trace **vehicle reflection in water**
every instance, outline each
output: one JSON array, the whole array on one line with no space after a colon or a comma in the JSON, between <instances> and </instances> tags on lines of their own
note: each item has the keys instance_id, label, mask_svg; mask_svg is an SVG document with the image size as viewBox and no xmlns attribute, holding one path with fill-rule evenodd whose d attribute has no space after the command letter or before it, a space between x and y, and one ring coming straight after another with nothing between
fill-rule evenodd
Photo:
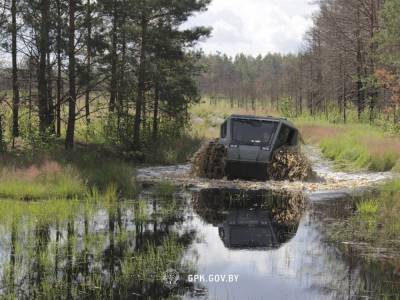
<instances>
[{"instance_id":1,"label":"vehicle reflection in water","mask_svg":"<svg viewBox=\"0 0 400 300\"><path fill-rule=\"evenodd\" d=\"M247 192L232 190L220 190L211 189L203 190L194 197L194 206L197 213L204 220L215 225L218 229L219 236L227 248L236 249L272 249L279 248L281 244L285 243L296 233L301 215L304 209L304 199L302 195L298 193L273 192L264 190Z\"/></svg>"},{"instance_id":2,"label":"vehicle reflection in water","mask_svg":"<svg viewBox=\"0 0 400 300\"><path fill-rule=\"evenodd\" d=\"M262 191L243 192L231 190L204 190L193 195L193 218L191 223L200 239L195 240L184 258L196 264L198 273L205 275L206 282L196 283L194 287L205 288L209 299L355 299L362 297L369 299L383 298L398 299L400 288L389 269L373 267L359 257L341 252L335 245L327 241L326 225L331 220L343 221L353 212L349 196L336 200L330 198L326 200L322 194L305 208L305 199L301 194L277 193ZM207 282L207 276L217 274L239 274L238 282ZM193 298L192 294L186 294L185 299Z\"/></svg>"},{"instance_id":3,"label":"vehicle reflection in water","mask_svg":"<svg viewBox=\"0 0 400 300\"><path fill-rule=\"evenodd\" d=\"M281 244L278 240L276 233L276 229L270 221L267 212L264 210L257 209L253 210L237 209L229 212L226 221L221 225L218 228L219 235L226 248L241 249L253 248L262 249L276 248Z\"/></svg>"}]
</instances>

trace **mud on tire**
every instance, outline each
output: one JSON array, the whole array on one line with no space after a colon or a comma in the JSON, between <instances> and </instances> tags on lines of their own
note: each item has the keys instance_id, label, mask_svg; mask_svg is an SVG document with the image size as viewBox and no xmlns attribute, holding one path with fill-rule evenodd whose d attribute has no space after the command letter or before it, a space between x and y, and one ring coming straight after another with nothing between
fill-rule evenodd
<instances>
[{"instance_id":1,"label":"mud on tire","mask_svg":"<svg viewBox=\"0 0 400 300\"><path fill-rule=\"evenodd\" d=\"M268 178L270 179L279 181L284 180L294 181L299 180L303 181L312 179L315 175L312 169L310 162L301 151L300 147L296 146L285 146L278 149L273 153L272 160L268 173Z\"/></svg>"},{"instance_id":2,"label":"mud on tire","mask_svg":"<svg viewBox=\"0 0 400 300\"><path fill-rule=\"evenodd\" d=\"M218 143L218 138L203 145L195 155L192 161L192 174L200 177L212 179L222 179L225 175L225 162L226 150L224 145Z\"/></svg>"}]
</instances>

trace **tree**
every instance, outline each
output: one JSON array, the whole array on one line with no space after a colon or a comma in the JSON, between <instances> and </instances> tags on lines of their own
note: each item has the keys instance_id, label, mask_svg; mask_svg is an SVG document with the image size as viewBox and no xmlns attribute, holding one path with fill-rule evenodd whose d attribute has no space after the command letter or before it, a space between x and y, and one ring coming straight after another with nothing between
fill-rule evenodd
<instances>
[{"instance_id":1,"label":"tree","mask_svg":"<svg viewBox=\"0 0 400 300\"><path fill-rule=\"evenodd\" d=\"M69 89L68 104L68 119L66 136L65 143L67 149L73 148L74 144L75 123L76 117L76 102L77 98L76 91L76 74L75 43L75 20L76 4L76 0L69 0L68 5L69 10L68 47L68 58L69 62L68 69Z\"/></svg>"},{"instance_id":2,"label":"tree","mask_svg":"<svg viewBox=\"0 0 400 300\"><path fill-rule=\"evenodd\" d=\"M39 51L39 58L38 81L38 92L39 114L39 126L41 134L44 134L49 126L49 122L48 97L48 82L46 74L47 64L47 56L49 52L49 15L50 5L49 0L40 0L40 22L39 45L38 49Z\"/></svg>"},{"instance_id":3,"label":"tree","mask_svg":"<svg viewBox=\"0 0 400 300\"><path fill-rule=\"evenodd\" d=\"M16 0L12 0L11 8L12 24L11 28L12 42L12 75L13 97L13 128L12 133L14 138L19 136L19 111L20 99L19 92L18 77L17 54L17 9Z\"/></svg>"}]
</instances>

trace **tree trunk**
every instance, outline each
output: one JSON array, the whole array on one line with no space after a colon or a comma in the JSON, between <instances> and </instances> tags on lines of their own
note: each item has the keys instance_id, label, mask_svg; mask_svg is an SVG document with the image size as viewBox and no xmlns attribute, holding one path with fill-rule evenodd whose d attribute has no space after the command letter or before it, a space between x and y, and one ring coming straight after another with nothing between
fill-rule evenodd
<instances>
[{"instance_id":1,"label":"tree trunk","mask_svg":"<svg viewBox=\"0 0 400 300\"><path fill-rule=\"evenodd\" d=\"M119 75L119 81L118 88L117 103L119 111L121 112L126 95L125 91L126 91L125 73L126 55L127 44L126 35L126 28L122 28L121 31L122 31L121 36L121 58L119 70L120 74ZM124 11L122 18L122 24L125 24L126 20L126 14ZM125 7L127 1L123 1L122 5Z\"/></svg>"},{"instance_id":2,"label":"tree trunk","mask_svg":"<svg viewBox=\"0 0 400 300\"><path fill-rule=\"evenodd\" d=\"M76 105L76 88L75 57L75 18L76 4L76 0L69 0L69 41L68 45L69 67L69 108L67 129L66 138L65 144L67 149L73 148L74 140L75 123L76 115L75 109Z\"/></svg>"},{"instance_id":3,"label":"tree trunk","mask_svg":"<svg viewBox=\"0 0 400 300\"><path fill-rule=\"evenodd\" d=\"M41 134L44 134L48 126L48 102L47 93L48 95L47 87L46 64L47 57L46 57L49 50L49 0L41 0L40 6L41 12L41 27L40 31L39 52L39 59L38 82L38 90L39 112L39 127Z\"/></svg>"},{"instance_id":4,"label":"tree trunk","mask_svg":"<svg viewBox=\"0 0 400 300\"><path fill-rule=\"evenodd\" d=\"M111 78L110 93L109 110L112 112L116 111L115 110L116 99L117 91L117 2L118 1L114 0L113 19L112 38L111 59Z\"/></svg>"},{"instance_id":5,"label":"tree trunk","mask_svg":"<svg viewBox=\"0 0 400 300\"><path fill-rule=\"evenodd\" d=\"M1 153L5 152L6 148L5 141L4 143L3 127L3 120L2 122L3 117L0 111L0 153ZM1 105L1 100L0 103Z\"/></svg>"},{"instance_id":6,"label":"tree trunk","mask_svg":"<svg viewBox=\"0 0 400 300\"><path fill-rule=\"evenodd\" d=\"M374 42L375 33L375 29L377 26L377 18L378 20L376 2L375 0L371 0L370 3L370 40L371 38L370 45L370 56L369 54L370 60L370 74L375 74L375 59L377 44L375 40ZM377 88L374 86L371 87L372 90L370 94L369 109L369 119L371 125L374 121L374 113L375 107L377 100L378 95Z\"/></svg>"},{"instance_id":7,"label":"tree trunk","mask_svg":"<svg viewBox=\"0 0 400 300\"><path fill-rule=\"evenodd\" d=\"M47 66L46 70L47 74L47 92L48 106L48 110L47 123L50 128L52 133L55 133L54 114L54 107L53 98L52 93L53 95L52 84L52 68L50 58L50 52L48 52L47 55Z\"/></svg>"},{"instance_id":8,"label":"tree trunk","mask_svg":"<svg viewBox=\"0 0 400 300\"><path fill-rule=\"evenodd\" d=\"M10 259L10 290L12 295L14 293L15 281L15 272L16 258L16 254L17 234L17 226L14 218L11 227L11 240Z\"/></svg>"},{"instance_id":9,"label":"tree trunk","mask_svg":"<svg viewBox=\"0 0 400 300\"><path fill-rule=\"evenodd\" d=\"M62 56L61 58L62 50L62 19L61 4L61 0L57 0L57 41L56 45L57 65L57 83L56 116L56 133L57 137L61 137L61 109L62 87Z\"/></svg>"},{"instance_id":10,"label":"tree trunk","mask_svg":"<svg viewBox=\"0 0 400 300\"><path fill-rule=\"evenodd\" d=\"M121 53L121 60L119 70L120 74L119 75L117 102L117 126L120 137L121 135L120 131L121 123L121 118L124 111L124 106L126 94L126 84L125 75L126 53L127 44L126 37L126 28L122 27L121 46L122 46ZM125 24L126 20L126 14L124 11L122 18L122 24ZM124 0L122 4L124 8L127 2ZM126 106L126 113L130 109Z\"/></svg>"},{"instance_id":11,"label":"tree trunk","mask_svg":"<svg viewBox=\"0 0 400 300\"><path fill-rule=\"evenodd\" d=\"M141 25L141 34L140 57L139 64L138 81L138 85L137 94L135 115L134 128L134 145L135 149L140 149L140 132L141 122L142 106L144 98L145 90L145 78L146 48L147 23L147 20L142 16Z\"/></svg>"},{"instance_id":12,"label":"tree trunk","mask_svg":"<svg viewBox=\"0 0 400 300\"><path fill-rule=\"evenodd\" d=\"M13 126L12 133L13 139L19 136L19 108L20 100L19 91L18 78L17 55L17 37L16 4L16 0L12 0L11 10L12 20L12 76L13 98L12 108L13 116Z\"/></svg>"},{"instance_id":13,"label":"tree trunk","mask_svg":"<svg viewBox=\"0 0 400 300\"><path fill-rule=\"evenodd\" d=\"M159 87L158 82L156 82L155 87L154 110L153 108L153 131L152 129L153 135L153 142L156 142L158 137L158 119L159 101Z\"/></svg>"},{"instance_id":14,"label":"tree trunk","mask_svg":"<svg viewBox=\"0 0 400 300\"><path fill-rule=\"evenodd\" d=\"M346 92L347 94L346 87L346 75L344 71L343 70L342 81L343 79L342 88L342 92L343 110L343 121L345 125L347 121L347 103L346 98L347 100Z\"/></svg>"},{"instance_id":15,"label":"tree trunk","mask_svg":"<svg viewBox=\"0 0 400 300\"><path fill-rule=\"evenodd\" d=\"M33 78L32 71L33 66L32 59L33 58L29 58L29 72L28 95L28 110L29 130L31 129L32 109L32 76Z\"/></svg>"},{"instance_id":16,"label":"tree trunk","mask_svg":"<svg viewBox=\"0 0 400 300\"><path fill-rule=\"evenodd\" d=\"M87 77L87 81L85 95L85 112L86 122L88 126L90 122L90 102L91 82L92 78L91 73L91 54L92 50L91 43L92 28L91 19L91 1L87 0L87 13L86 17L87 33L87 42L86 40L87 48L87 63L86 67Z\"/></svg>"},{"instance_id":17,"label":"tree trunk","mask_svg":"<svg viewBox=\"0 0 400 300\"><path fill-rule=\"evenodd\" d=\"M73 273L73 240L75 236L75 234L74 221L70 219L67 224L67 231L66 252L66 267L65 265L66 273L66 283L67 295L67 299L73 299L72 295ZM73 2L75 0L69 0L69 3Z\"/></svg>"},{"instance_id":18,"label":"tree trunk","mask_svg":"<svg viewBox=\"0 0 400 300\"><path fill-rule=\"evenodd\" d=\"M361 54L362 48L361 42L360 13L360 9L358 6L357 11L357 28L356 32L357 52L357 105L357 110L358 120L360 120L363 109L364 101L364 95L362 79L362 72L363 68L362 53Z\"/></svg>"}]
</instances>

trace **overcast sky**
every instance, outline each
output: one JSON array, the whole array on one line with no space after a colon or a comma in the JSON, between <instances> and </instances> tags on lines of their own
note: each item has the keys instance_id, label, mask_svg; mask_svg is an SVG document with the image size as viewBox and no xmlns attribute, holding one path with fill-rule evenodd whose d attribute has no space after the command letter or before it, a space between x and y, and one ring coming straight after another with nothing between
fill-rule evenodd
<instances>
[{"instance_id":1,"label":"overcast sky","mask_svg":"<svg viewBox=\"0 0 400 300\"><path fill-rule=\"evenodd\" d=\"M303 35L312 24L311 19L312 13L316 11L317 6L309 4L310 0L213 0L207 12L195 15L184 25L187 27L204 25L213 27L212 37L198 45L207 53L215 53L218 51L233 56L238 53L250 54L255 56L259 54L266 54L269 52L279 52L284 53L297 52L301 45Z\"/></svg>"}]
</instances>

